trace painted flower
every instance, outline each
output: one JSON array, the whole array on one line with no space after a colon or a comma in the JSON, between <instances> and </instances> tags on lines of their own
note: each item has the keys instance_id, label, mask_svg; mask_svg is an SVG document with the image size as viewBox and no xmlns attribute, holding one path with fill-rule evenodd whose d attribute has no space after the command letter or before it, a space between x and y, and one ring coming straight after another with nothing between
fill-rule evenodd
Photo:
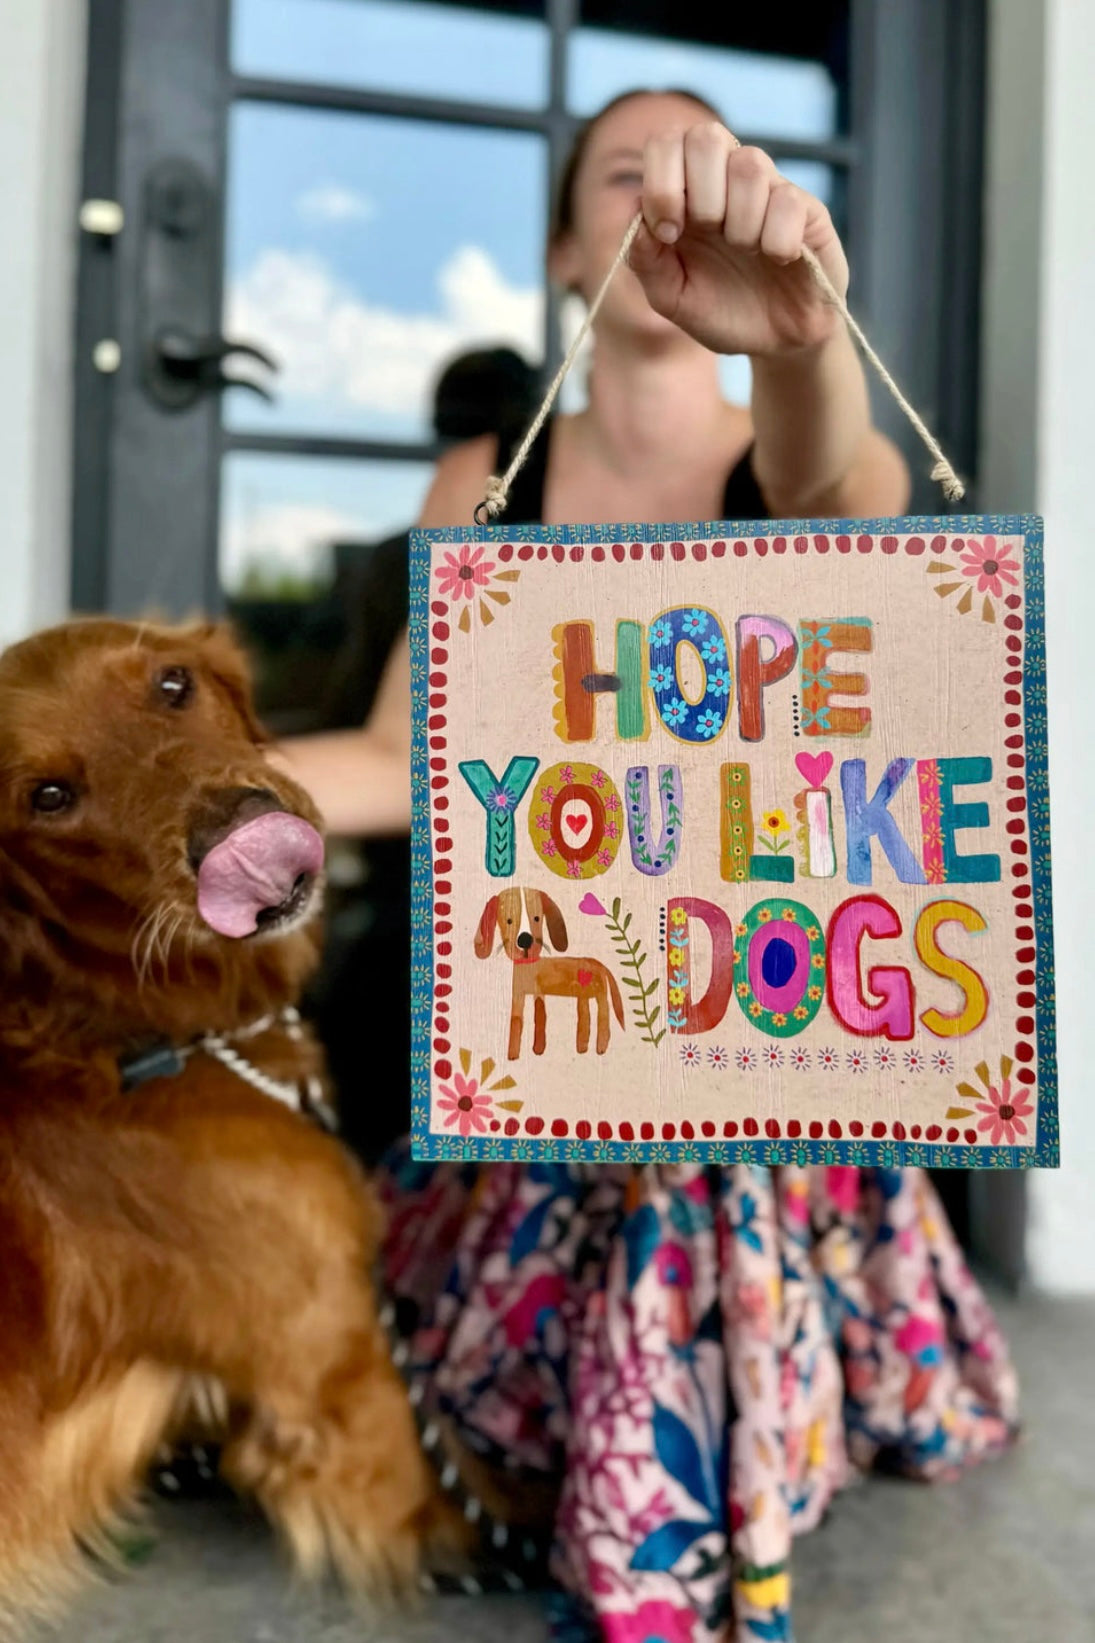
<instances>
[{"instance_id":1,"label":"painted flower","mask_svg":"<svg viewBox=\"0 0 1095 1643\"><path fill-rule=\"evenodd\" d=\"M613 821L606 821L604 828L605 836L610 839L616 839L619 835L619 829L618 824Z\"/></svg>"},{"instance_id":2,"label":"painted flower","mask_svg":"<svg viewBox=\"0 0 1095 1643\"><path fill-rule=\"evenodd\" d=\"M605 806L608 811L613 812L620 808L620 800L618 795L613 791L605 801Z\"/></svg>"},{"instance_id":3,"label":"painted flower","mask_svg":"<svg viewBox=\"0 0 1095 1643\"><path fill-rule=\"evenodd\" d=\"M827 1071L836 1069L838 1062L837 1051L831 1047L821 1047L817 1053L819 1066Z\"/></svg>"},{"instance_id":4,"label":"painted flower","mask_svg":"<svg viewBox=\"0 0 1095 1643\"><path fill-rule=\"evenodd\" d=\"M761 824L762 830L770 834L774 839L787 830L788 822L785 813L776 808L765 813Z\"/></svg>"},{"instance_id":5,"label":"painted flower","mask_svg":"<svg viewBox=\"0 0 1095 1643\"><path fill-rule=\"evenodd\" d=\"M670 987L668 991L668 997L670 1005L679 1006L683 1005L685 998L685 993L683 988L679 987Z\"/></svg>"},{"instance_id":6,"label":"painted flower","mask_svg":"<svg viewBox=\"0 0 1095 1643\"><path fill-rule=\"evenodd\" d=\"M882 1070L891 1070L897 1067L897 1054L887 1046L879 1046L874 1053L875 1065Z\"/></svg>"},{"instance_id":7,"label":"painted flower","mask_svg":"<svg viewBox=\"0 0 1095 1643\"><path fill-rule=\"evenodd\" d=\"M1010 1077L1004 1077L999 1087L990 1086L987 1100L977 1103L976 1111L982 1115L977 1126L979 1132L988 1135L991 1144L996 1147L1003 1141L1010 1146L1017 1145L1017 1136L1027 1136L1028 1130L1025 1121L1034 1111L1033 1104L1024 1099L1025 1092L1012 1090Z\"/></svg>"},{"instance_id":8,"label":"painted flower","mask_svg":"<svg viewBox=\"0 0 1095 1643\"><path fill-rule=\"evenodd\" d=\"M457 1128L461 1136L466 1137L472 1132L485 1133L487 1127L485 1121L491 1112L492 1102L490 1095L480 1088L478 1080L465 1077L459 1072L454 1075L451 1086L441 1084L438 1108L445 1116L443 1125L447 1128Z\"/></svg>"},{"instance_id":9,"label":"painted flower","mask_svg":"<svg viewBox=\"0 0 1095 1643\"><path fill-rule=\"evenodd\" d=\"M598 767L594 767L590 777L591 784L598 789L603 788L607 779L604 771Z\"/></svg>"},{"instance_id":10,"label":"painted flower","mask_svg":"<svg viewBox=\"0 0 1095 1643\"><path fill-rule=\"evenodd\" d=\"M811 966L815 969L823 969L825 964L825 955L822 953L814 953L811 958Z\"/></svg>"},{"instance_id":11,"label":"painted flower","mask_svg":"<svg viewBox=\"0 0 1095 1643\"><path fill-rule=\"evenodd\" d=\"M634 1612L601 1615L600 1620L601 1630L606 1643L691 1643L694 1635L695 1611L691 1608L678 1607L664 1599L644 1601Z\"/></svg>"},{"instance_id":12,"label":"painted flower","mask_svg":"<svg viewBox=\"0 0 1095 1643\"><path fill-rule=\"evenodd\" d=\"M699 1046L693 1042L689 1042L682 1045L680 1051L681 1062L687 1067L691 1068L700 1065L702 1057ZM683 999L673 1001L678 1003L683 1001Z\"/></svg>"},{"instance_id":13,"label":"painted flower","mask_svg":"<svg viewBox=\"0 0 1095 1643\"><path fill-rule=\"evenodd\" d=\"M549 812L541 812L536 819L536 826L541 831L548 832L551 828L551 818Z\"/></svg>"},{"instance_id":14,"label":"painted flower","mask_svg":"<svg viewBox=\"0 0 1095 1643\"><path fill-rule=\"evenodd\" d=\"M786 1015L782 1012L773 1012L772 1019L772 1026L779 1028L786 1026Z\"/></svg>"},{"instance_id":15,"label":"painted flower","mask_svg":"<svg viewBox=\"0 0 1095 1643\"><path fill-rule=\"evenodd\" d=\"M786 922L794 923L796 919L796 914L793 908L789 907L784 909L781 915L781 919Z\"/></svg>"},{"instance_id":16,"label":"painted flower","mask_svg":"<svg viewBox=\"0 0 1095 1643\"><path fill-rule=\"evenodd\" d=\"M813 984L807 990L807 995L810 1000L815 1002L820 1000L822 996L822 990L819 985Z\"/></svg>"},{"instance_id":17,"label":"painted flower","mask_svg":"<svg viewBox=\"0 0 1095 1643\"><path fill-rule=\"evenodd\" d=\"M553 839L548 838L539 842L539 848L540 854L547 858L554 857L557 853L557 848Z\"/></svg>"},{"instance_id":18,"label":"painted flower","mask_svg":"<svg viewBox=\"0 0 1095 1643\"><path fill-rule=\"evenodd\" d=\"M859 1199L859 1176L857 1168L845 1166L833 1166L826 1170L826 1191L833 1204L842 1215L849 1216L857 1210Z\"/></svg>"},{"instance_id":19,"label":"painted flower","mask_svg":"<svg viewBox=\"0 0 1095 1643\"><path fill-rule=\"evenodd\" d=\"M852 1050L846 1056L846 1064L850 1073L859 1074L865 1071L867 1065L866 1052L857 1050Z\"/></svg>"},{"instance_id":20,"label":"painted flower","mask_svg":"<svg viewBox=\"0 0 1095 1643\"><path fill-rule=\"evenodd\" d=\"M790 1065L793 1070L800 1071L809 1070L811 1063L810 1052L802 1047L798 1047L790 1052Z\"/></svg>"},{"instance_id":21,"label":"painted flower","mask_svg":"<svg viewBox=\"0 0 1095 1643\"><path fill-rule=\"evenodd\" d=\"M762 1052L762 1063L769 1067L778 1068L783 1065L783 1051L778 1045L767 1045Z\"/></svg>"},{"instance_id":22,"label":"painted flower","mask_svg":"<svg viewBox=\"0 0 1095 1643\"><path fill-rule=\"evenodd\" d=\"M669 728L677 728L685 722L688 712L688 705L679 697L675 697L668 702L660 705L661 716Z\"/></svg>"},{"instance_id":23,"label":"painted flower","mask_svg":"<svg viewBox=\"0 0 1095 1643\"><path fill-rule=\"evenodd\" d=\"M514 796L500 785L490 793L486 801L488 810L492 812L505 813L514 807Z\"/></svg>"},{"instance_id":24,"label":"painted flower","mask_svg":"<svg viewBox=\"0 0 1095 1643\"><path fill-rule=\"evenodd\" d=\"M924 1368L942 1363L944 1337L942 1325L936 1321L913 1315L908 1318L894 1336L896 1348Z\"/></svg>"},{"instance_id":25,"label":"painted flower","mask_svg":"<svg viewBox=\"0 0 1095 1643\"><path fill-rule=\"evenodd\" d=\"M659 619L652 624L649 631L649 641L652 646L666 646L673 642L669 623L664 619Z\"/></svg>"},{"instance_id":26,"label":"painted flower","mask_svg":"<svg viewBox=\"0 0 1095 1643\"><path fill-rule=\"evenodd\" d=\"M666 691L672 688L675 682L675 671L670 665L659 665L652 669L649 680L650 688L657 693Z\"/></svg>"},{"instance_id":27,"label":"painted flower","mask_svg":"<svg viewBox=\"0 0 1095 1643\"><path fill-rule=\"evenodd\" d=\"M954 1071L954 1061L952 1055L943 1049L933 1053L931 1057L931 1064L937 1072L949 1074Z\"/></svg>"},{"instance_id":28,"label":"painted flower","mask_svg":"<svg viewBox=\"0 0 1095 1643\"><path fill-rule=\"evenodd\" d=\"M711 635L704 640L700 650L701 657L705 663L710 664L720 663L725 660L726 652L723 639L717 635Z\"/></svg>"},{"instance_id":29,"label":"painted flower","mask_svg":"<svg viewBox=\"0 0 1095 1643\"><path fill-rule=\"evenodd\" d=\"M819 939L820 933L818 926L812 924L806 928L806 935L808 940L812 942Z\"/></svg>"},{"instance_id":30,"label":"painted flower","mask_svg":"<svg viewBox=\"0 0 1095 1643\"><path fill-rule=\"evenodd\" d=\"M665 1286L691 1288L693 1284L693 1273L691 1261L688 1251L679 1243L670 1242L660 1245L653 1258L659 1279Z\"/></svg>"},{"instance_id":31,"label":"painted flower","mask_svg":"<svg viewBox=\"0 0 1095 1643\"><path fill-rule=\"evenodd\" d=\"M458 554L448 553L444 555L445 563L435 569L441 595L446 598L473 598L477 589L486 585L495 567L494 562L483 559L485 548L481 545L475 548L465 545Z\"/></svg>"},{"instance_id":32,"label":"painted flower","mask_svg":"<svg viewBox=\"0 0 1095 1643\"><path fill-rule=\"evenodd\" d=\"M756 1052L748 1048L740 1048L736 1051L735 1060L737 1067L742 1071L750 1071L754 1069L757 1063Z\"/></svg>"},{"instance_id":33,"label":"painted flower","mask_svg":"<svg viewBox=\"0 0 1095 1643\"><path fill-rule=\"evenodd\" d=\"M556 795L556 791L554 787L550 785L545 785L540 790L540 799L542 803L550 805L554 802Z\"/></svg>"},{"instance_id":34,"label":"painted flower","mask_svg":"<svg viewBox=\"0 0 1095 1643\"><path fill-rule=\"evenodd\" d=\"M750 989L748 983L743 981L738 983L735 988L738 998L744 998L748 997Z\"/></svg>"},{"instance_id":35,"label":"painted flower","mask_svg":"<svg viewBox=\"0 0 1095 1643\"><path fill-rule=\"evenodd\" d=\"M607 909L592 892L587 892L579 904L579 911L594 916L607 916Z\"/></svg>"},{"instance_id":36,"label":"painted flower","mask_svg":"<svg viewBox=\"0 0 1095 1643\"><path fill-rule=\"evenodd\" d=\"M910 1049L904 1053L903 1059L907 1070L916 1073L923 1071L925 1063L925 1058L920 1050Z\"/></svg>"},{"instance_id":37,"label":"painted flower","mask_svg":"<svg viewBox=\"0 0 1095 1643\"><path fill-rule=\"evenodd\" d=\"M698 636L706 632L708 621L708 612L695 608L684 615L681 625L685 635L690 638Z\"/></svg>"},{"instance_id":38,"label":"painted flower","mask_svg":"<svg viewBox=\"0 0 1095 1643\"><path fill-rule=\"evenodd\" d=\"M1004 591L1004 584L1018 586L1018 579L1015 574L1020 568L1018 562L1008 556L1008 549L998 549L996 537L987 534L982 544L969 538L960 559L964 575L977 581L977 592L982 593L991 592L994 597L1000 598Z\"/></svg>"},{"instance_id":39,"label":"painted flower","mask_svg":"<svg viewBox=\"0 0 1095 1643\"><path fill-rule=\"evenodd\" d=\"M707 1058L708 1064L713 1068L720 1071L726 1070L729 1065L729 1056L726 1050L720 1046L715 1046L708 1049Z\"/></svg>"},{"instance_id":40,"label":"painted flower","mask_svg":"<svg viewBox=\"0 0 1095 1643\"><path fill-rule=\"evenodd\" d=\"M713 709L706 709L699 713L696 722L696 727L700 735L705 739L711 739L721 731L723 724L723 716Z\"/></svg>"},{"instance_id":41,"label":"painted flower","mask_svg":"<svg viewBox=\"0 0 1095 1643\"><path fill-rule=\"evenodd\" d=\"M802 1021L806 1020L809 1014L808 1008L800 1003L794 1007L792 1014L794 1019Z\"/></svg>"},{"instance_id":42,"label":"painted flower","mask_svg":"<svg viewBox=\"0 0 1095 1643\"><path fill-rule=\"evenodd\" d=\"M670 923L675 926L684 926L687 922L688 915L686 911L683 907L677 906L672 909L670 916Z\"/></svg>"},{"instance_id":43,"label":"painted flower","mask_svg":"<svg viewBox=\"0 0 1095 1643\"><path fill-rule=\"evenodd\" d=\"M764 923L771 921L773 915L769 907L765 906L758 909L757 916L759 922Z\"/></svg>"},{"instance_id":44,"label":"painted flower","mask_svg":"<svg viewBox=\"0 0 1095 1643\"><path fill-rule=\"evenodd\" d=\"M716 696L725 697L729 695L731 684L730 674L723 668L719 668L708 674L706 688L709 693ZM739 800L737 807L741 808Z\"/></svg>"},{"instance_id":45,"label":"painted flower","mask_svg":"<svg viewBox=\"0 0 1095 1643\"><path fill-rule=\"evenodd\" d=\"M754 1000L749 1006L749 1014L754 1019L758 1019L763 1013L763 1007L758 1001Z\"/></svg>"},{"instance_id":46,"label":"painted flower","mask_svg":"<svg viewBox=\"0 0 1095 1643\"><path fill-rule=\"evenodd\" d=\"M560 767L560 777L565 787L573 784L575 780L575 775L573 767L568 764Z\"/></svg>"}]
</instances>

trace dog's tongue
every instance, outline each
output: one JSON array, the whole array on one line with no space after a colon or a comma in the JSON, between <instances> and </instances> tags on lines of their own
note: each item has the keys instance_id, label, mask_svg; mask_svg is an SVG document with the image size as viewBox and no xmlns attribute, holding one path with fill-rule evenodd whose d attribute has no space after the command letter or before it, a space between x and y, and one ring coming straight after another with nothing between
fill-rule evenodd
<instances>
[{"instance_id":1,"label":"dog's tongue","mask_svg":"<svg viewBox=\"0 0 1095 1643\"><path fill-rule=\"evenodd\" d=\"M320 872L324 857L323 841L317 831L303 819L280 811L263 814L233 831L206 855L198 871L198 910L210 928L227 937L243 937L256 931L260 912L280 906L289 896L300 874Z\"/></svg>"}]
</instances>

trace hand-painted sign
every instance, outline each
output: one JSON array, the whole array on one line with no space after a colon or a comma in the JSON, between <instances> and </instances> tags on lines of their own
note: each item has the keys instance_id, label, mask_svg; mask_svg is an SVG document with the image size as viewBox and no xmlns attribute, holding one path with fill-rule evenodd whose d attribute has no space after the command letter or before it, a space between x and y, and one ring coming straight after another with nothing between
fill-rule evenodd
<instances>
[{"instance_id":1,"label":"hand-painted sign","mask_svg":"<svg viewBox=\"0 0 1095 1643\"><path fill-rule=\"evenodd\" d=\"M1040 521L1028 517L423 532L414 536L412 580L415 833L414 1150L430 1157L845 1161L1005 1167L1057 1163Z\"/></svg>"}]
</instances>

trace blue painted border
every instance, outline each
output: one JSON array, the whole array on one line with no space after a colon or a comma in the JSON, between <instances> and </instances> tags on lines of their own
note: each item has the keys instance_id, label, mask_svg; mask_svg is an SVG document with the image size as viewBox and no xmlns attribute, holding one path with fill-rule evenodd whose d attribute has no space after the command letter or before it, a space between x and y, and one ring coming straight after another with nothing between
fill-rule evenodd
<instances>
[{"instance_id":1,"label":"blue painted border","mask_svg":"<svg viewBox=\"0 0 1095 1643\"><path fill-rule=\"evenodd\" d=\"M890 1167L1023 1168L1059 1166L1059 1142L1050 858L1048 844L1048 763L1045 658L1043 523L1038 515L947 515L898 518L689 522L416 530L410 534L410 627L412 704L412 1152L420 1159L729 1164L847 1164ZM477 1142L429 1134L432 973L432 854L429 810L427 696L430 553L433 543L525 541L538 544L717 539L823 534L1016 534L1024 537L1024 671L1027 801L1035 920L1039 1078L1038 1128L1034 1148L996 1148L986 1160L984 1149L903 1141L752 1140L633 1142L490 1136Z\"/></svg>"}]
</instances>

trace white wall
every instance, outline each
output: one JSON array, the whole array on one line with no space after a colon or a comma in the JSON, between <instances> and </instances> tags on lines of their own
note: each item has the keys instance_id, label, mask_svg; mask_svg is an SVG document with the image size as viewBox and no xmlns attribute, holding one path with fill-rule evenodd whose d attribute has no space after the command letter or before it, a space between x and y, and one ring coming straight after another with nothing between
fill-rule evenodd
<instances>
[{"instance_id":1,"label":"white wall","mask_svg":"<svg viewBox=\"0 0 1095 1643\"><path fill-rule=\"evenodd\" d=\"M0 0L0 415L0 646L64 613L69 587L68 552L71 451L71 353L74 309L77 198L83 91L85 0Z\"/></svg>"},{"instance_id":2,"label":"white wall","mask_svg":"<svg viewBox=\"0 0 1095 1643\"><path fill-rule=\"evenodd\" d=\"M1095 513L1095 208L1095 5L1089 0L994 0L990 8L990 96L984 324L982 506L987 510L1034 510L1045 514L1051 781L1063 1169L1031 1174L1028 1252L1032 1283L1055 1291L1095 1293L1095 1000L1087 994L1095 913L1095 853L1091 848L1095 799L1086 663L1095 635L1095 558L1090 521Z\"/></svg>"}]
</instances>

